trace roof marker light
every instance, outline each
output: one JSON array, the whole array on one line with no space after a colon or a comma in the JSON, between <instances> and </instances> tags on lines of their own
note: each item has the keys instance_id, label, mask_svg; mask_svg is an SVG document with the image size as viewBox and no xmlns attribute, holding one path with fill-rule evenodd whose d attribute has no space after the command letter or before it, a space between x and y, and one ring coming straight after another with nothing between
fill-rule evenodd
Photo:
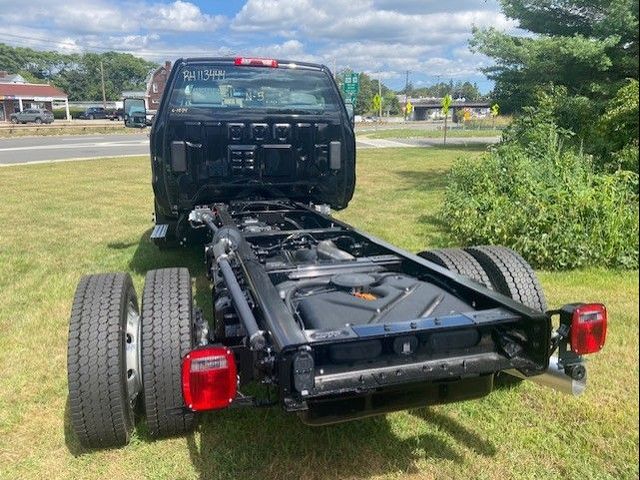
<instances>
[{"instance_id":1,"label":"roof marker light","mask_svg":"<svg viewBox=\"0 0 640 480\"><path fill-rule=\"evenodd\" d=\"M234 61L234 65L239 66L253 66L264 67L277 68L278 64L277 60L272 59L256 58L237 57Z\"/></svg>"}]
</instances>

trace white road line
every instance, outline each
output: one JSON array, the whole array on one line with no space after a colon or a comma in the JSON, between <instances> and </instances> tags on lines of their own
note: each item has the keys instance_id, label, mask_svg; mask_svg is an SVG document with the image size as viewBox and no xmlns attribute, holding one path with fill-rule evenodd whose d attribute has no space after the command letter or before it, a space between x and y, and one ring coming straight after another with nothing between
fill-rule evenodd
<instances>
[{"instance_id":1,"label":"white road line","mask_svg":"<svg viewBox=\"0 0 640 480\"><path fill-rule=\"evenodd\" d=\"M45 150L58 149L96 148L118 147L135 146L140 146L149 145L148 139L144 141L132 141L110 142L104 142L64 144L52 144L31 146L19 147L14 147L0 148L0 152L19 151Z\"/></svg>"}]
</instances>

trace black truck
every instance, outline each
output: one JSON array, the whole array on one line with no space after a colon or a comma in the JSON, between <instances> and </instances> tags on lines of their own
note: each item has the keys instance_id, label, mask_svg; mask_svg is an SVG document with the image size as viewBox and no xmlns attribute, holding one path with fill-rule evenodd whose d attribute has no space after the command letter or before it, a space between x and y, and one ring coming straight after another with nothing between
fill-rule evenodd
<instances>
[{"instance_id":1,"label":"black truck","mask_svg":"<svg viewBox=\"0 0 640 480\"><path fill-rule=\"evenodd\" d=\"M534 271L515 251L495 246L430 250L415 255L333 218L329 211L347 208L356 183L356 145L351 110L342 101L337 84L326 66L307 63L255 58L191 58L176 61L150 132L150 149L156 218L151 238L161 249L202 242L214 311L205 316L192 299L191 275L186 268L164 268L147 272L140 308L130 276L124 273L90 275L81 278L72 307L68 348L69 407L72 425L81 443L89 447L119 446L128 443L137 415L144 413L150 434L159 437L180 434L194 429L198 412L233 407L279 406L311 425L322 425L404 409L479 398L490 393L500 378L524 378L576 395L584 389L586 376L583 355L600 351L606 338L607 314L604 305L577 303L550 311ZM144 128L146 113L142 100L125 100L125 125Z\"/></svg>"}]
</instances>

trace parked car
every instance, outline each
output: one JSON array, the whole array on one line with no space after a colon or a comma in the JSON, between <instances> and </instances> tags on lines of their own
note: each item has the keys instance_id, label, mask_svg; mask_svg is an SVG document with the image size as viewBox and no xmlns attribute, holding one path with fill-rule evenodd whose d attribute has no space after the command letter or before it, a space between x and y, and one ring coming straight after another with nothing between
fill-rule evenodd
<instances>
[{"instance_id":1,"label":"parked car","mask_svg":"<svg viewBox=\"0 0 640 480\"><path fill-rule=\"evenodd\" d=\"M599 352L606 338L607 313L604 305L574 303L550 310L536 275L523 258L509 248L493 246L428 250L414 255L330 216L330 209L345 209L353 197L356 178L356 143L351 111L345 107L331 72L323 65L252 58L177 59L149 135L156 224L149 239L163 249L202 242L207 277L212 283L208 316L193 301L191 274L187 268L164 268L180 260L178 252L147 273L140 304L129 273L89 274L80 280L71 311L68 342L69 419L80 443L86 447L117 447L128 443L143 404L148 434L154 438L187 433L196 427L198 413L226 408L279 406L311 425L324 425L407 409L484 397L493 390L496 377L524 378L574 395L584 390L587 374L583 355ZM147 123L143 99L124 99L125 126L141 128ZM182 254L182 260L191 264L191 251ZM381 211L380 222L395 222Z\"/></svg>"},{"instance_id":2,"label":"parked car","mask_svg":"<svg viewBox=\"0 0 640 480\"><path fill-rule=\"evenodd\" d=\"M102 119L107 118L108 111L103 107L88 107L84 112L80 114L78 118L87 120Z\"/></svg>"},{"instance_id":3,"label":"parked car","mask_svg":"<svg viewBox=\"0 0 640 480\"><path fill-rule=\"evenodd\" d=\"M112 121L123 121L124 117L124 110L123 108L120 108L116 109L111 109L107 111L106 118L107 118Z\"/></svg>"},{"instance_id":4,"label":"parked car","mask_svg":"<svg viewBox=\"0 0 640 480\"><path fill-rule=\"evenodd\" d=\"M46 123L44 124L49 124L54 121L54 117L53 113L45 109L26 109L21 112L17 112L10 115L10 119L11 123L16 124L20 123L25 124L31 122L39 124Z\"/></svg>"}]
</instances>

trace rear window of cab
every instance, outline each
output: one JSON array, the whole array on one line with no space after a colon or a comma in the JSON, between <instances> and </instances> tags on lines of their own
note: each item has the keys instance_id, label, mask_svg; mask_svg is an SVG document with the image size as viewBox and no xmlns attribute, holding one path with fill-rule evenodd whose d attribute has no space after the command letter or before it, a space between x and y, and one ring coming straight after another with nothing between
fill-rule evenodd
<instances>
[{"instance_id":1,"label":"rear window of cab","mask_svg":"<svg viewBox=\"0 0 640 480\"><path fill-rule=\"evenodd\" d=\"M316 114L339 110L341 100L330 77L325 71L282 67L275 68L206 64L184 65L178 71L169 101L169 113L185 114L194 111L210 110L225 111L241 110L264 111L269 113Z\"/></svg>"}]
</instances>

